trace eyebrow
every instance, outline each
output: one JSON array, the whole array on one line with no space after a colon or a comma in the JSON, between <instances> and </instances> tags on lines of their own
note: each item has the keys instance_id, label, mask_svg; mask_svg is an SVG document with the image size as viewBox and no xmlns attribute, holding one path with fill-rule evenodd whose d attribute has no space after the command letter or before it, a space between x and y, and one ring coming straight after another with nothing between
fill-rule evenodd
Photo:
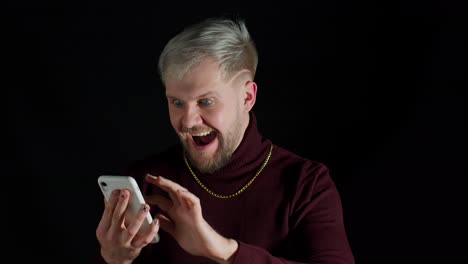
<instances>
[{"instance_id":1,"label":"eyebrow","mask_svg":"<svg viewBox=\"0 0 468 264\"><path fill-rule=\"evenodd\" d=\"M205 93L204 93L196 97L198 99L205 98L211 96L217 96L220 94L216 91L210 91ZM178 98L169 94L166 94L166 97L172 99L176 99Z\"/></svg>"},{"instance_id":2,"label":"eyebrow","mask_svg":"<svg viewBox=\"0 0 468 264\"><path fill-rule=\"evenodd\" d=\"M218 94L218 92L214 91L211 91L207 92L198 96L198 98L202 98L212 96L217 96Z\"/></svg>"}]
</instances>

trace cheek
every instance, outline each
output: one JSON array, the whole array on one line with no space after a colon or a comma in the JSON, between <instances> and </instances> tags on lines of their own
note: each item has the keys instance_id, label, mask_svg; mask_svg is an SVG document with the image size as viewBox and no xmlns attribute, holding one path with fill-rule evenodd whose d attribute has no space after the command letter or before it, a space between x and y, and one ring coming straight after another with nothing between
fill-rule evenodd
<instances>
[{"instance_id":1,"label":"cheek","mask_svg":"<svg viewBox=\"0 0 468 264\"><path fill-rule=\"evenodd\" d=\"M174 129L178 131L180 128L180 115L177 114L173 111L169 110L169 116L171 124L172 125Z\"/></svg>"},{"instance_id":2,"label":"cheek","mask_svg":"<svg viewBox=\"0 0 468 264\"><path fill-rule=\"evenodd\" d=\"M206 109L201 113L201 117L203 121L203 126L208 126L218 131L223 131L222 127L223 115L222 108L214 107L215 108Z\"/></svg>"},{"instance_id":3,"label":"cheek","mask_svg":"<svg viewBox=\"0 0 468 264\"><path fill-rule=\"evenodd\" d=\"M224 108L220 109L214 113L211 117L211 121L214 126L216 126L216 129L224 133L228 132L232 127L236 120L238 115L237 111L238 111L236 105L231 103L231 104L225 106Z\"/></svg>"}]
</instances>

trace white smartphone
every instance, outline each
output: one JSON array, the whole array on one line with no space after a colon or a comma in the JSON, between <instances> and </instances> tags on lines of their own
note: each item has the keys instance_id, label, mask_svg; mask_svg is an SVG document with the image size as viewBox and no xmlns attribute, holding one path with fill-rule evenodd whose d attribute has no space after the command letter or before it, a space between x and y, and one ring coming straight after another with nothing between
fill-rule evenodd
<instances>
[{"instance_id":1,"label":"white smartphone","mask_svg":"<svg viewBox=\"0 0 468 264\"><path fill-rule=\"evenodd\" d=\"M98 179L98 183L100 188L106 199L108 201L112 191L115 189L126 189L130 192L130 196L128 204L126 211L126 220L133 221L138 211L145 202L142 194L135 179L131 176L109 175L101 175ZM141 231L146 231L150 226L153 220L149 211L139 230ZM159 234L156 234L151 243L155 243L159 242Z\"/></svg>"}]
</instances>

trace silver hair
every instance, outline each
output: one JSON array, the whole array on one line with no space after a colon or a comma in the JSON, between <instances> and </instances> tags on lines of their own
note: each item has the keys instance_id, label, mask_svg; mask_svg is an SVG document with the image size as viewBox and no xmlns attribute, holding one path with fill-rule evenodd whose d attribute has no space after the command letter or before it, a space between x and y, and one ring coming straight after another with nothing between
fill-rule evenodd
<instances>
[{"instance_id":1,"label":"silver hair","mask_svg":"<svg viewBox=\"0 0 468 264\"><path fill-rule=\"evenodd\" d=\"M205 58L211 58L218 62L220 68L225 76L245 69L249 70L254 78L258 61L258 57L255 45L246 27L245 22L239 19L235 20L220 18L210 18L186 28L167 43L160 56L158 66L159 73L164 84L168 77L173 77L180 79L195 66L202 62Z\"/></svg>"}]
</instances>

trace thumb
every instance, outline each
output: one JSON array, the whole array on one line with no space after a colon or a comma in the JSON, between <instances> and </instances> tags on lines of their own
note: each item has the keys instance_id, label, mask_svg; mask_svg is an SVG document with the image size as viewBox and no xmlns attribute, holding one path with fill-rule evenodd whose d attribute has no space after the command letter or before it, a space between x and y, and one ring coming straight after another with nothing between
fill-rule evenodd
<instances>
[{"instance_id":1,"label":"thumb","mask_svg":"<svg viewBox=\"0 0 468 264\"><path fill-rule=\"evenodd\" d=\"M160 226L163 230L167 232L172 236L174 236L174 224L170 219L165 216L161 214L157 214L156 217L159 220Z\"/></svg>"}]
</instances>

